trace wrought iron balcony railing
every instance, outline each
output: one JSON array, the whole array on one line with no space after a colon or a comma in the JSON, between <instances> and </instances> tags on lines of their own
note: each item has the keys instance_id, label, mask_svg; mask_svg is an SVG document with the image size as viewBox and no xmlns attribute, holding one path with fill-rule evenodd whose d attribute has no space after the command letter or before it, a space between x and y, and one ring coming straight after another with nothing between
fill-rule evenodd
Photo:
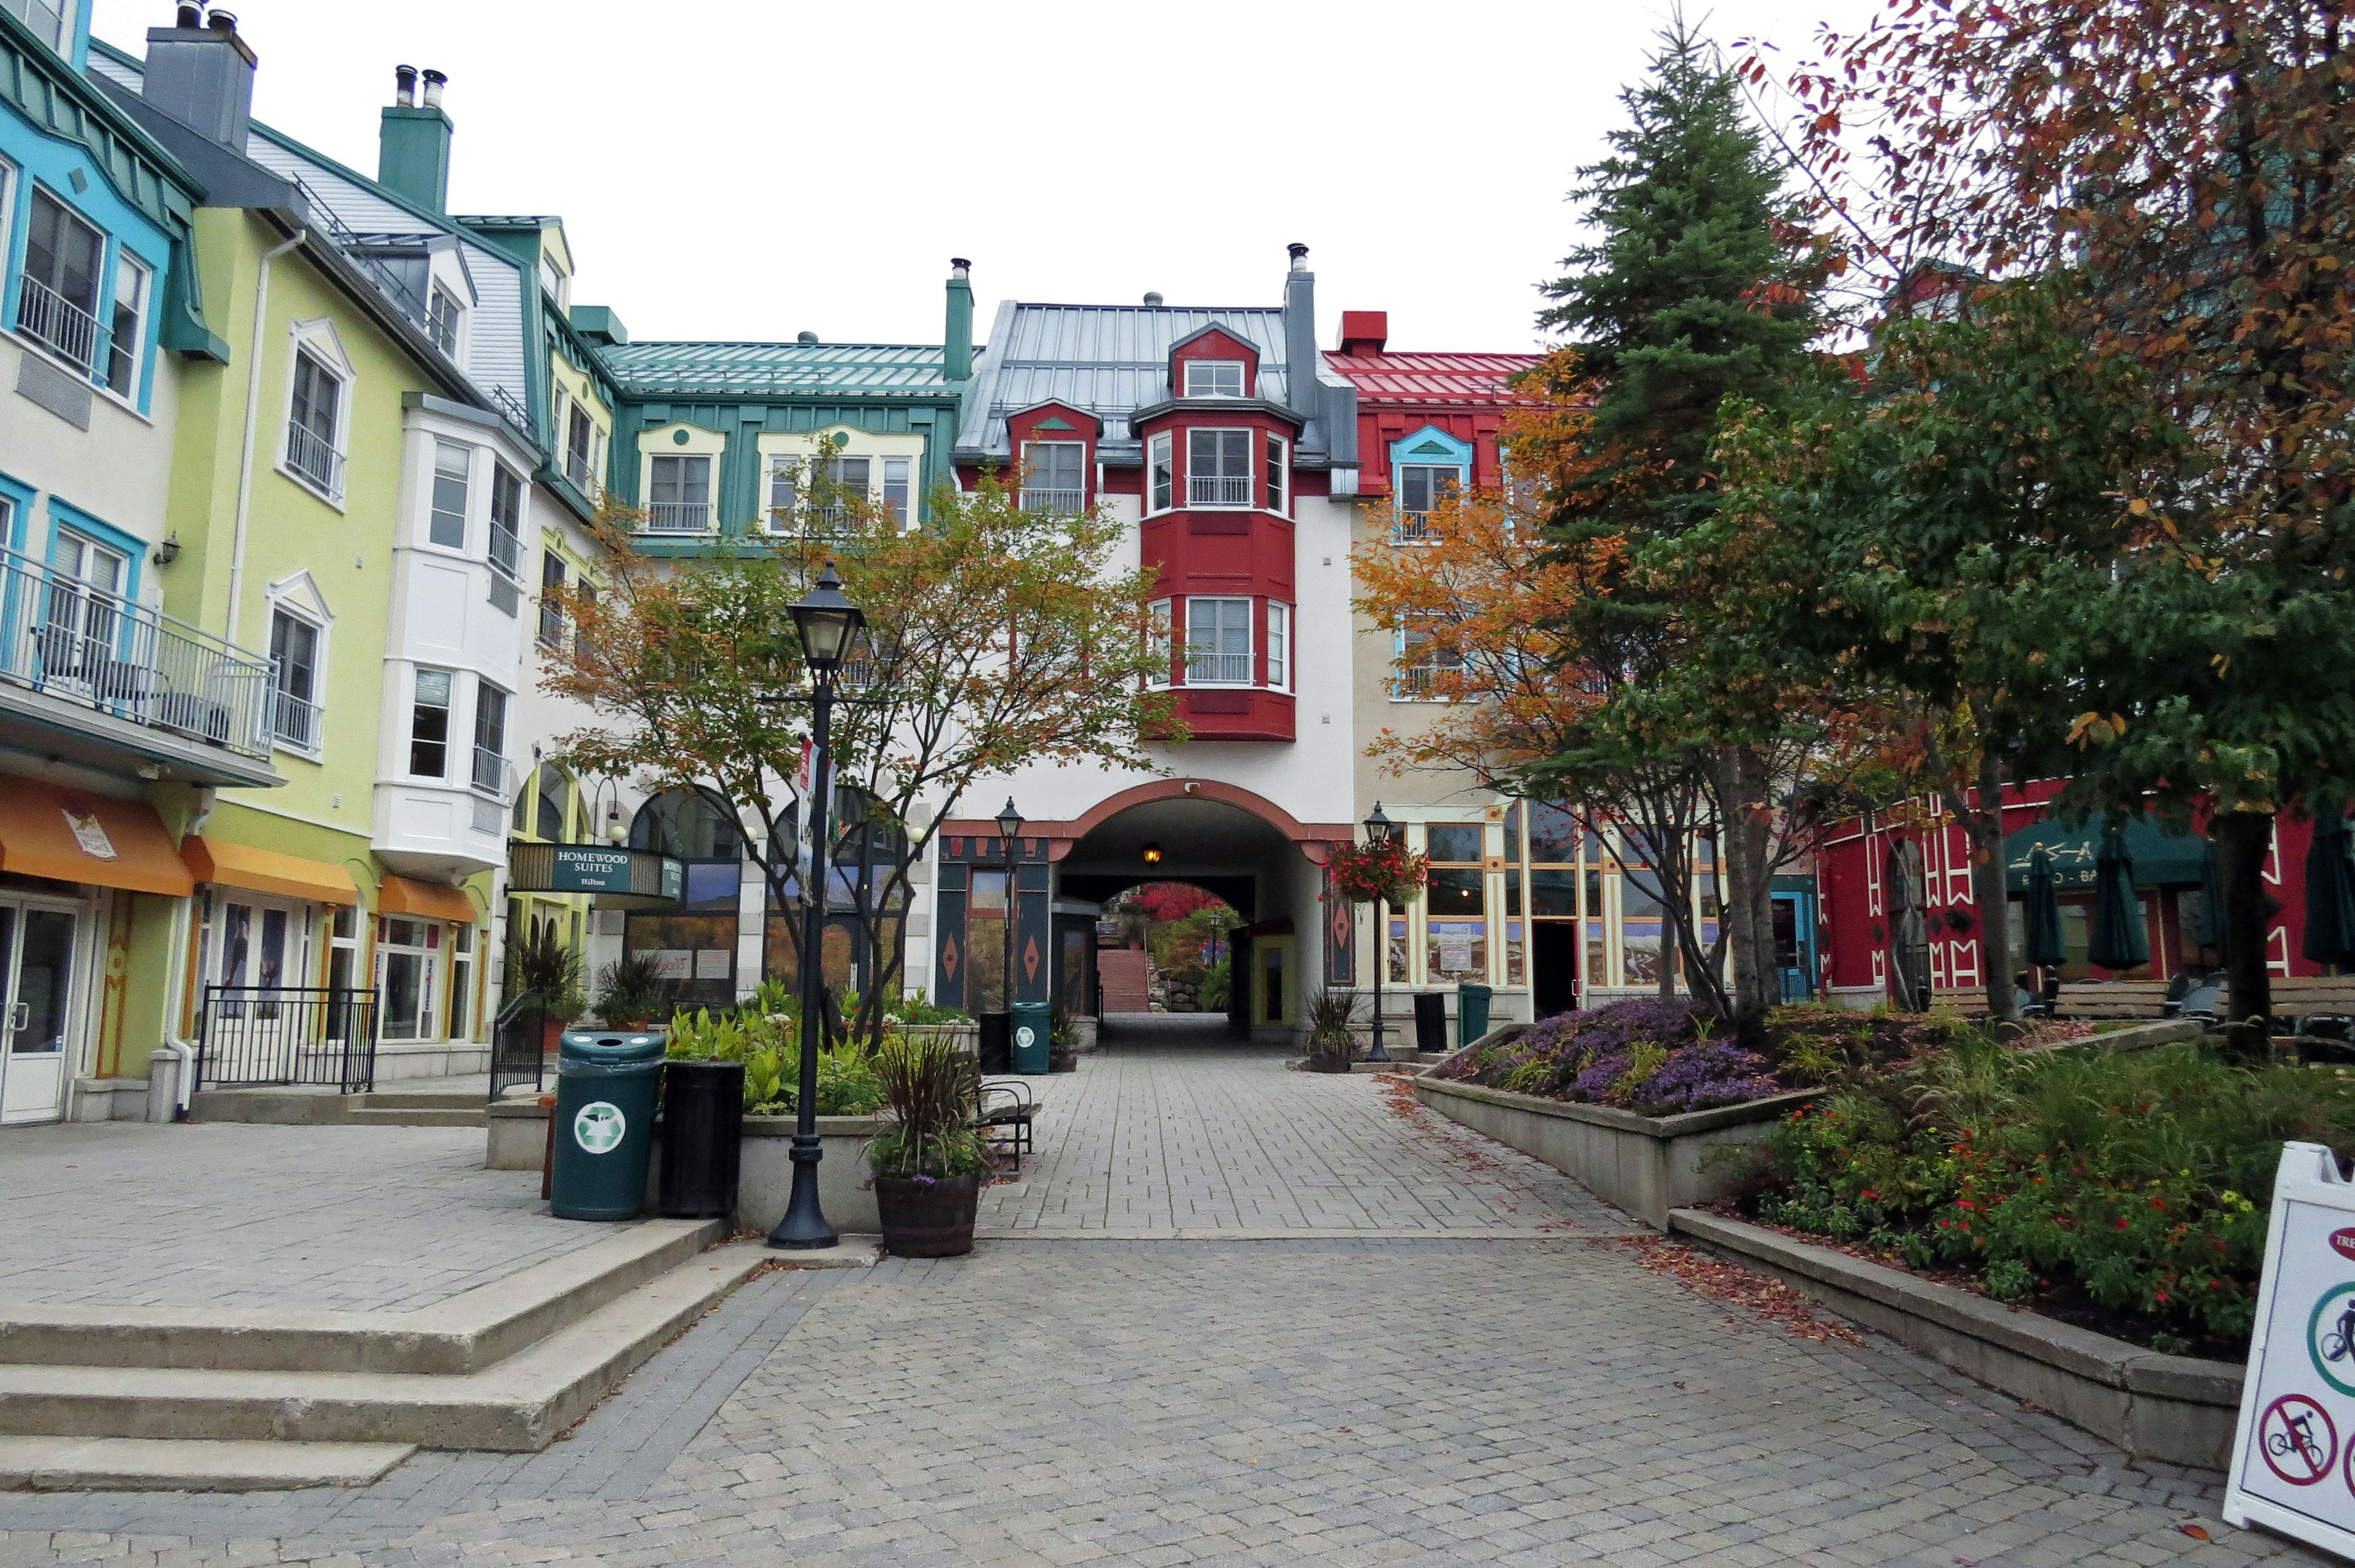
<instances>
[{"instance_id":1,"label":"wrought iron balcony railing","mask_svg":"<svg viewBox=\"0 0 2355 1568\"><path fill-rule=\"evenodd\" d=\"M1076 516L1083 509L1084 491L1081 489L1024 487L1020 494L1020 507L1026 511L1053 516Z\"/></svg>"},{"instance_id":2,"label":"wrought iron balcony railing","mask_svg":"<svg viewBox=\"0 0 2355 1568\"><path fill-rule=\"evenodd\" d=\"M326 495L341 497L345 456L332 443L301 423L289 421L285 462L288 468Z\"/></svg>"},{"instance_id":3,"label":"wrought iron balcony railing","mask_svg":"<svg viewBox=\"0 0 2355 1568\"><path fill-rule=\"evenodd\" d=\"M275 697L274 733L277 740L291 747L306 752L318 752L321 741L321 709L318 704L280 690Z\"/></svg>"},{"instance_id":4,"label":"wrought iron balcony railing","mask_svg":"<svg viewBox=\"0 0 2355 1568\"><path fill-rule=\"evenodd\" d=\"M505 793L505 759L500 752L478 745L474 748L472 784L475 789L503 796Z\"/></svg>"},{"instance_id":5,"label":"wrought iron balcony railing","mask_svg":"<svg viewBox=\"0 0 2355 1568\"><path fill-rule=\"evenodd\" d=\"M27 273L19 277L20 299L17 327L89 373L98 365L105 331L97 317Z\"/></svg>"},{"instance_id":6,"label":"wrought iron balcony railing","mask_svg":"<svg viewBox=\"0 0 2355 1568\"><path fill-rule=\"evenodd\" d=\"M274 662L150 609L105 592L16 551L0 550L0 680L266 762L275 719Z\"/></svg>"},{"instance_id":7,"label":"wrought iron balcony railing","mask_svg":"<svg viewBox=\"0 0 2355 1568\"><path fill-rule=\"evenodd\" d=\"M1203 475L1194 474L1188 476L1188 505L1199 507L1241 507L1252 505L1252 478L1248 475Z\"/></svg>"},{"instance_id":8,"label":"wrought iron balcony railing","mask_svg":"<svg viewBox=\"0 0 2355 1568\"><path fill-rule=\"evenodd\" d=\"M653 502L646 507L646 531L659 533L707 532L710 526L711 508L709 503Z\"/></svg>"},{"instance_id":9,"label":"wrought iron balcony railing","mask_svg":"<svg viewBox=\"0 0 2355 1568\"><path fill-rule=\"evenodd\" d=\"M1188 685L1247 685L1252 683L1253 656L1250 652L1233 653L1189 651L1187 659L1186 679Z\"/></svg>"}]
</instances>

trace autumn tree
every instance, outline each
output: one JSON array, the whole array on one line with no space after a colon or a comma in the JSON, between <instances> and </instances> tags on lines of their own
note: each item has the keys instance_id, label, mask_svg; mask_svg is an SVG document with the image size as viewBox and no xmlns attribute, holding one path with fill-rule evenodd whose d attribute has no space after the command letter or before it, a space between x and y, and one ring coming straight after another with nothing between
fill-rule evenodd
<instances>
[{"instance_id":1,"label":"autumn tree","mask_svg":"<svg viewBox=\"0 0 2355 1568\"><path fill-rule=\"evenodd\" d=\"M2355 784L2355 600L2345 579L2354 551L2355 200L2346 155L2355 131L2355 58L2345 7L2332 0L1966 0L1935 7L1892 0L1889 13L1859 34L1824 33L1819 56L1787 77L1803 112L1800 149L1828 205L1892 269L1938 258L2002 278L2071 267L2083 277L2088 351L2137 365L2192 451L2125 486L2116 502L2131 547L2115 581L2077 606L2081 720L2069 798L2081 809L2140 810L2147 798L2178 819L2204 807L2221 862L2231 1012L2243 1021L2269 1013L2262 869L2277 816ZM1769 67L1755 57L1744 68L1763 85Z\"/></svg>"},{"instance_id":2,"label":"autumn tree","mask_svg":"<svg viewBox=\"0 0 2355 1568\"><path fill-rule=\"evenodd\" d=\"M1666 560L1721 502L1712 451L1729 402L1774 407L1818 371L1811 346L1825 329L1820 291L1839 258L1806 230L1782 163L1742 108L1737 78L1680 18L1666 33L1645 81L1622 94L1628 120L1572 193L1595 237L1568 256L1540 324L1565 334L1595 392L1582 442L1582 483L1559 496L1548 524L1552 546L1593 572L1592 587L1566 609L1591 670L1615 685L1614 700L1582 734L1593 746L1559 755L1557 776L1585 779L1641 756L1698 768L1714 799L1727 870L1725 922L1735 960L1730 1012L1739 1033L1755 1039L1775 994L1770 890L1779 784L1774 753L1791 744L1781 706L1722 701L1708 684L1690 681L1677 607L1658 592L1661 582L1690 580Z\"/></svg>"},{"instance_id":3,"label":"autumn tree","mask_svg":"<svg viewBox=\"0 0 2355 1568\"><path fill-rule=\"evenodd\" d=\"M910 872L976 781L1039 762L1151 769L1140 736L1167 736L1177 725L1167 693L1148 690L1150 572L1115 565L1122 526L1103 515L1058 516L1023 509L1017 485L986 479L973 493L943 488L928 499L922 528L907 528L860 494L826 495L823 476L810 475L804 513L692 560L655 560L634 548L635 514L611 507L598 529L611 559L602 587L564 593L560 607L578 630L572 660L550 663L544 688L589 705L597 721L559 740L564 760L576 768L702 794L740 825L778 908L822 896L858 921L877 964L848 1028L871 1038L898 985ZM810 816L794 790L808 721L808 678L788 610L830 560L868 621L862 643L844 667L833 724L837 812L828 845L805 848L796 840ZM829 876L802 875L812 862L835 868Z\"/></svg>"}]
</instances>

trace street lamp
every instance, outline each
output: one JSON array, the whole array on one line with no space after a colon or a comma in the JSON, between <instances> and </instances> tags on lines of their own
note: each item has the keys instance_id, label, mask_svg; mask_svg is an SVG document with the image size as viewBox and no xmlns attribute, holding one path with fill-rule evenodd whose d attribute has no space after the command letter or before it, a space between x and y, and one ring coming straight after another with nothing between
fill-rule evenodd
<instances>
[{"instance_id":1,"label":"street lamp","mask_svg":"<svg viewBox=\"0 0 2355 1568\"><path fill-rule=\"evenodd\" d=\"M830 724L835 677L866 617L844 594L832 561L827 561L810 594L788 606L814 685L813 748L809 809L813 869L804 885L804 931L800 958L802 1005L796 1127L790 1156L793 1178L787 1211L768 1238L769 1246L802 1250L834 1246L839 1235L822 1212L817 1171L823 1147L815 1126L818 1058L824 1009L823 942L831 869L827 845L830 784Z\"/></svg>"},{"instance_id":2,"label":"street lamp","mask_svg":"<svg viewBox=\"0 0 2355 1568\"><path fill-rule=\"evenodd\" d=\"M1014 953L1018 905L1016 894L1014 860L1015 842L1025 821L1010 797L996 819L1001 844L1001 859L1006 869L1006 910L1002 941L1003 977L1003 1009L1007 1019L1006 1035L1011 1067Z\"/></svg>"},{"instance_id":3,"label":"street lamp","mask_svg":"<svg viewBox=\"0 0 2355 1568\"><path fill-rule=\"evenodd\" d=\"M1390 1062L1384 1043L1385 1027L1382 1007L1382 980L1387 963L1388 916L1386 898L1376 900L1374 1001L1370 1044L1367 1061L1374 1062ZM1364 824L1369 847L1377 847L1388 841L1394 831L1394 825L1382 810L1378 800Z\"/></svg>"}]
</instances>

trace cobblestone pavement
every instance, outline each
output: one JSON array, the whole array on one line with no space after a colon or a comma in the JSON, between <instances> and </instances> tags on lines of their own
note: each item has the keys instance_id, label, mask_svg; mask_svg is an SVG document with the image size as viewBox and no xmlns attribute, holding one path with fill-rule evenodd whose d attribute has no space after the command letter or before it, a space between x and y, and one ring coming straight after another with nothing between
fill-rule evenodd
<instances>
[{"instance_id":1,"label":"cobblestone pavement","mask_svg":"<svg viewBox=\"0 0 2355 1568\"><path fill-rule=\"evenodd\" d=\"M602 1231L545 1215L535 1172L484 1171L484 1129L205 1124L169 1125L112 1122L10 1129L0 1147L0 1306L77 1305L413 1310L603 1238Z\"/></svg>"},{"instance_id":2,"label":"cobblestone pavement","mask_svg":"<svg viewBox=\"0 0 2355 1568\"><path fill-rule=\"evenodd\" d=\"M1078 1073L1043 1080L1036 1157L1025 1161L1024 1179L987 1189L979 1223L1012 1233L1104 1235L1365 1233L1525 1234L1628 1232L1632 1222L1555 1170L1426 1111L1402 1116L1390 1101L1403 1091L1373 1074L1332 1075L1284 1072L1284 1051L1243 1047L1192 1049L1156 1045L1082 1056Z\"/></svg>"},{"instance_id":3,"label":"cobblestone pavement","mask_svg":"<svg viewBox=\"0 0 2355 1568\"><path fill-rule=\"evenodd\" d=\"M1476 1239L1292 1231L1286 1239L1124 1240L1028 1231L963 1259L758 1277L624 1384L566 1439L539 1456L423 1455L368 1489L243 1496L0 1496L0 1568L81 1561L172 1568L285 1562L382 1568L598 1562L619 1565L1280 1564L1905 1564L1919 1568L2320 1562L2280 1540L2221 1523L2216 1477L2146 1464L1870 1335L1856 1346L1805 1340L1646 1268L1606 1208L1482 1145L1465 1157L1497 1162L1495 1225ZM1277 1057L1221 1053L1097 1062L1049 1086L1064 1116L1056 1147L1121 1149L1120 1126L1182 1168L1171 1189L1217 1189L1195 1160L1279 1158L1458 1224L1464 1211L1399 1192L1469 1179L1450 1155L1403 1156L1389 1141L1446 1136L1428 1113L1394 1115L1371 1081L1286 1074ZM1344 1147L1312 1158L1269 1125L1284 1103L1297 1116Z\"/></svg>"}]
</instances>

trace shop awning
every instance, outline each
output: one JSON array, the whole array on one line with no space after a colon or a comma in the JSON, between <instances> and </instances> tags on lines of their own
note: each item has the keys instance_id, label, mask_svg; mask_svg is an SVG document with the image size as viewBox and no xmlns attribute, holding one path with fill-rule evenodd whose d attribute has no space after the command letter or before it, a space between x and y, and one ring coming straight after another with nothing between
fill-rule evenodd
<instances>
[{"instance_id":1,"label":"shop awning","mask_svg":"<svg viewBox=\"0 0 2355 1568\"><path fill-rule=\"evenodd\" d=\"M2104 825L2098 816L2073 829L2050 816L2008 834L2004 842L2007 887L2012 892L2024 892L2030 855L2040 844L2051 854L2057 888L2065 891L2093 888L2095 879L2095 862ZM2200 883L2207 840L2196 834L2170 832L2146 816L2128 819L2125 839L2138 886L2195 886Z\"/></svg>"},{"instance_id":2,"label":"shop awning","mask_svg":"<svg viewBox=\"0 0 2355 1568\"><path fill-rule=\"evenodd\" d=\"M180 855L197 881L339 905L356 905L360 901L357 887L350 874L340 866L191 834L183 839Z\"/></svg>"},{"instance_id":3,"label":"shop awning","mask_svg":"<svg viewBox=\"0 0 2355 1568\"><path fill-rule=\"evenodd\" d=\"M479 912L463 890L444 884L430 883L389 874L381 880L378 912L389 915L406 915L469 925L479 920Z\"/></svg>"},{"instance_id":4,"label":"shop awning","mask_svg":"<svg viewBox=\"0 0 2355 1568\"><path fill-rule=\"evenodd\" d=\"M91 795L20 777L10 777L0 794L0 869L19 874L183 898L194 892L194 880L153 807L142 801Z\"/></svg>"}]
</instances>

